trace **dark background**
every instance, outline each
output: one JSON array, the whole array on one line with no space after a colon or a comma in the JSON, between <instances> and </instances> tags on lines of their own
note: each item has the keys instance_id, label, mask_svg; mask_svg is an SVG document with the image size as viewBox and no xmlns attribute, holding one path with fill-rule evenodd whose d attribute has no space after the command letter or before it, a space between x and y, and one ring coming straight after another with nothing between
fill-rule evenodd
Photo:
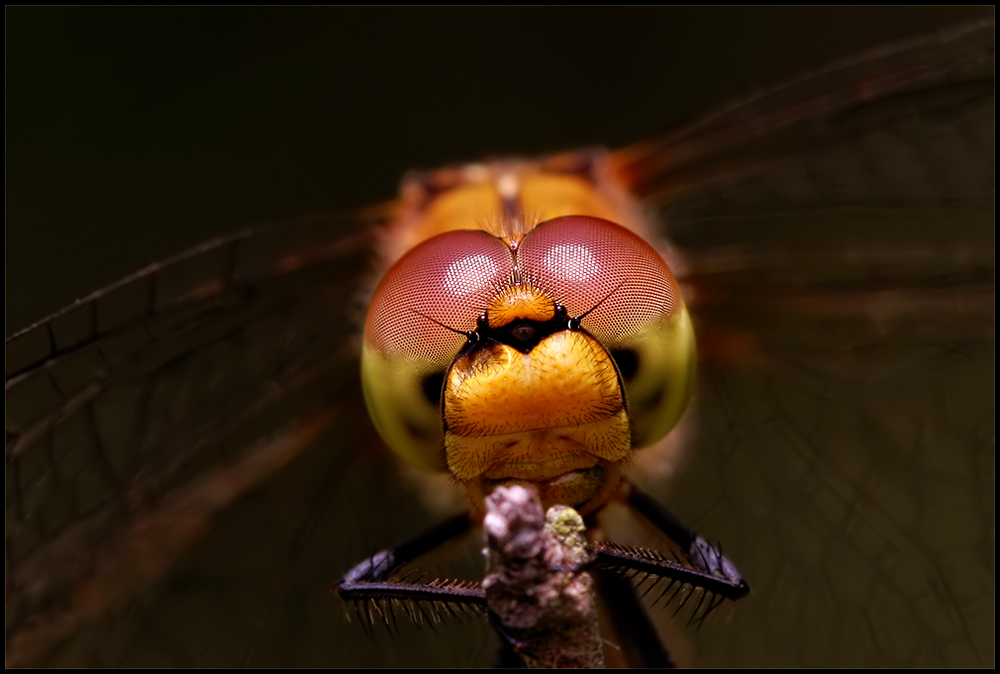
<instances>
[{"instance_id":1,"label":"dark background","mask_svg":"<svg viewBox=\"0 0 1000 674\"><path fill-rule=\"evenodd\" d=\"M404 171L502 154L529 154L584 145L631 143L769 81L859 49L993 11L980 8L385 9L21 8L7 9L7 333L138 267L216 234L253 224L392 198ZM288 498L304 511L273 509L282 497L323 478L315 452L226 513L210 538L185 561L170 581L215 571L257 607L287 588L309 588L303 605L326 611L302 633L348 661L383 662L371 653L428 663L413 653L341 628L340 607L316 590L343 570L323 566L337 554L355 562L373 541L398 541L418 530L419 508L370 514L354 490L373 489L362 468L350 473L351 489L335 490L325 510ZM968 401L990 388L992 350L977 343L977 358L917 378L912 406L885 411L883 422L910 429L918 408L926 426L959 438L950 444L929 433L931 445L973 456L992 457L992 424L964 422L990 403ZM743 610L741 629L702 632L707 643L733 638L727 652L744 651L738 662L785 662L799 647L816 663L815 639L801 631L833 622L797 620L808 612L787 595L806 586L793 583ZM117 625L158 636L157 625L197 639L204 623L219 619L214 603L186 604L211 593L181 588L141 596L137 609L79 633L76 646L98 645L93 663L113 651ZM765 492L754 501L753 481L742 475L732 503L747 510L720 524L742 527L746 538L815 519L769 505L796 504L795 494ZM949 499L962 488L974 499L986 494L989 480L976 472L971 483L954 479L942 488L924 489L923 472L882 459L873 463L903 477L888 483L916 496L930 526L956 511ZM301 556L311 575L274 580L267 564L285 554L282 545L315 520L330 528L346 512L370 538L313 536L325 545ZM701 523L717 495L694 480L676 500ZM757 588L773 586L772 548L764 544L749 571ZM863 463L878 439L849 446L834 432L817 439ZM765 628L789 624L787 650L762 657ZM381 480L367 502L409 502L396 479ZM703 465L727 467L718 457L730 447L709 437L695 450ZM912 628L911 614L882 614L907 645L924 632ZM992 605L982 604L972 627L976 635L992 635ZM772 390L751 379L741 400L758 402ZM454 648L455 640L424 643L428 653ZM148 649L137 660L159 664L157 649ZM989 540L985 519L970 526ZM360 425L339 442L352 447ZM789 398L801 389L779 381ZM739 538L716 526L726 544ZM272 643L258 643L264 663ZM197 606L178 619L175 607ZM938 550L932 565L953 556ZM764 521L769 512L794 516ZM928 579L950 576L946 566ZM859 657L870 646L858 639ZM818 474L822 484L838 475ZM950 586L937 591L952 600ZM467 651L475 640L461 637ZM756 457L748 448L738 458Z\"/></svg>"},{"instance_id":2,"label":"dark background","mask_svg":"<svg viewBox=\"0 0 1000 674\"><path fill-rule=\"evenodd\" d=\"M476 8L292 8L13 8L6 9L7 105L6 334L137 267L216 234L246 225L393 197L403 171L501 154L528 154L592 144L615 146L638 140L711 105L794 70L874 44L992 11L984 8Z\"/></svg>"}]
</instances>

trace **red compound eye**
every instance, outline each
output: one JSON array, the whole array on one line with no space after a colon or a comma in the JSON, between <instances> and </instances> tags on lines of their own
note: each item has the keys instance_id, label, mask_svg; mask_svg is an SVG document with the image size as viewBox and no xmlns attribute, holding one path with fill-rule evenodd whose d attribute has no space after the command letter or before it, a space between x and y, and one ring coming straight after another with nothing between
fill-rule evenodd
<instances>
[{"instance_id":1,"label":"red compound eye","mask_svg":"<svg viewBox=\"0 0 1000 674\"><path fill-rule=\"evenodd\" d=\"M642 239L619 225L597 218L581 216L569 216L554 219L541 224L523 238L517 254L520 274L534 286L548 292L555 301L565 305L570 316L578 316L589 311L582 322L583 327L604 343L612 345L637 335L652 322L681 308L683 304L676 281L660 256Z\"/></svg>"},{"instance_id":2,"label":"red compound eye","mask_svg":"<svg viewBox=\"0 0 1000 674\"><path fill-rule=\"evenodd\" d=\"M476 329L476 320L484 311L498 289L508 284L515 268L511 249L499 239L480 231L456 231L437 236L417 246L398 261L382 280L375 292L366 321L365 339L369 346L388 356L396 355L448 364L466 340L462 335L448 330L438 323L460 331L470 331Z\"/></svg>"}]
</instances>

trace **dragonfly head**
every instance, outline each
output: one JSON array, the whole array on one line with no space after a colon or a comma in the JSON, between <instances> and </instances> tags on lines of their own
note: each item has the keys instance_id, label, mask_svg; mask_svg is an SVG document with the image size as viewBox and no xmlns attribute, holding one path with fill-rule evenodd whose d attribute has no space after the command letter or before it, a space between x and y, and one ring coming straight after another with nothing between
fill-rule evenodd
<instances>
[{"instance_id":1,"label":"dragonfly head","mask_svg":"<svg viewBox=\"0 0 1000 674\"><path fill-rule=\"evenodd\" d=\"M695 338L675 280L658 254L638 236L606 220L572 215L543 222L513 244L481 231L455 231L429 239L399 260L377 288L367 317L362 365L366 401L375 424L391 449L419 467L450 472L469 492L474 509L481 510L484 497L497 486L516 483L533 485L546 506L558 503L573 506L585 514L599 508L613 495L632 450L654 443L671 429L687 406L693 377Z\"/></svg>"}]
</instances>

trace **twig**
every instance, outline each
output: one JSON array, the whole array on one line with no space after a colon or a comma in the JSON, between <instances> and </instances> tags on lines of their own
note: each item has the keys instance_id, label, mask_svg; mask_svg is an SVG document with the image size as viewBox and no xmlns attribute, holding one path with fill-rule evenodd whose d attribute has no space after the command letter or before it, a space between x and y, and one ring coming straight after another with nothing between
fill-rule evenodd
<instances>
[{"instance_id":1,"label":"twig","mask_svg":"<svg viewBox=\"0 0 1000 674\"><path fill-rule=\"evenodd\" d=\"M584 521L574 509L555 505L544 515L535 490L519 486L497 488L486 500L487 512L483 525L488 547L487 575L483 583L491 619L501 636L509 642L527 668L600 668L604 666L602 646L594 602L593 582L588 573L576 571L587 559Z\"/></svg>"}]
</instances>

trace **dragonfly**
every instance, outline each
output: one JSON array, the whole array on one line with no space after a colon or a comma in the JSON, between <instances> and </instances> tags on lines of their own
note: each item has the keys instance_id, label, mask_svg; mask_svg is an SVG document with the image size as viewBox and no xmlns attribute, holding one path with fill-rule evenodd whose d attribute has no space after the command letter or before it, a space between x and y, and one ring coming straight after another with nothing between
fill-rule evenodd
<instances>
[{"instance_id":1,"label":"dragonfly","mask_svg":"<svg viewBox=\"0 0 1000 674\"><path fill-rule=\"evenodd\" d=\"M738 100L654 140L613 153L636 194L656 207L696 324L701 359L695 406L677 432L686 456L675 479L640 484L723 544L755 586L725 625L692 636L698 664L992 664L993 362L992 23L966 25L856 56ZM371 249L392 205L237 233L150 267L7 339L6 347L8 657L12 663L232 662L373 663L381 652L403 652L410 663L448 656L455 662L490 662L489 631L413 637L396 643L358 638L323 589L363 555L428 525L412 475L397 475L372 427L365 425L356 368L357 329Z\"/></svg>"}]
</instances>

